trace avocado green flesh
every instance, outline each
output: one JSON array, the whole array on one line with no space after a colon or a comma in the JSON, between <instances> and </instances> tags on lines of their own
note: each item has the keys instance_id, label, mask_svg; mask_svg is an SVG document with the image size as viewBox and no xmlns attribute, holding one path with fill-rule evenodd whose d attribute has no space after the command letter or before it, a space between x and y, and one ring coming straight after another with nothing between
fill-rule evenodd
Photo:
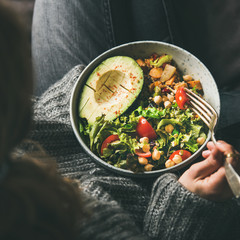
<instances>
[{"instance_id":1,"label":"avocado green flesh","mask_svg":"<svg viewBox=\"0 0 240 240\"><path fill-rule=\"evenodd\" d=\"M133 103L141 91L143 84L143 72L135 60L129 57L123 56L117 56L109 58L104 61L92 72L83 88L82 93L80 100L79 107L79 114L81 118L86 118L89 124L93 124L98 116L105 115L105 120L113 120L127 110L129 106Z\"/></svg>"}]
</instances>

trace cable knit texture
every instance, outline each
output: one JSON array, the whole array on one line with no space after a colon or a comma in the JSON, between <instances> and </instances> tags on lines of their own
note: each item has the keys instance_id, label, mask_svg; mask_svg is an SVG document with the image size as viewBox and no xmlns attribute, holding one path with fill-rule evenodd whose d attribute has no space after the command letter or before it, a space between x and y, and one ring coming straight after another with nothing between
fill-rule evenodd
<instances>
[{"instance_id":1,"label":"cable knit texture","mask_svg":"<svg viewBox=\"0 0 240 240\"><path fill-rule=\"evenodd\" d=\"M79 224L79 239L153 239L192 239L240 239L240 217L239 204L236 200L232 200L222 203L216 203L205 200L191 193L181 186L174 174L165 174L156 179L135 179L120 176L105 169L96 163L85 153L75 137L71 126L69 112L70 98L73 87L84 67L81 65L74 68L59 81L48 89L40 98L35 99L34 110L34 122L33 129L29 137L33 140L39 142L50 155L54 157L57 161L59 172L64 176L79 179L81 184L80 186L86 197L85 202L86 208L91 209L92 214L91 218L86 221Z\"/></svg>"}]
</instances>

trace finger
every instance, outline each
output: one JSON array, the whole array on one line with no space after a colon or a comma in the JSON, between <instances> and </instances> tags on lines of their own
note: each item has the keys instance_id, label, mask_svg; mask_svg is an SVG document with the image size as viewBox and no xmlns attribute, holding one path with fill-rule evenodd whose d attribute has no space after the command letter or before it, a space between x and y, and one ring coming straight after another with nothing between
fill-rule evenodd
<instances>
[{"instance_id":1,"label":"finger","mask_svg":"<svg viewBox=\"0 0 240 240\"><path fill-rule=\"evenodd\" d=\"M218 141L216 145L217 145L217 147L223 154L224 155L227 162L231 163L234 168L236 168L237 171L240 172L240 156L239 152L235 150L233 146L223 141Z\"/></svg>"},{"instance_id":2,"label":"finger","mask_svg":"<svg viewBox=\"0 0 240 240\"><path fill-rule=\"evenodd\" d=\"M209 156L209 157L202 161L193 165L192 166L189 170L192 175L192 177L200 179L204 178L210 175L216 171L222 166L221 155L217 148L214 148Z\"/></svg>"},{"instance_id":3,"label":"finger","mask_svg":"<svg viewBox=\"0 0 240 240\"><path fill-rule=\"evenodd\" d=\"M210 150L206 150L202 152L202 156L205 158L209 157L211 153L211 151Z\"/></svg>"},{"instance_id":4,"label":"finger","mask_svg":"<svg viewBox=\"0 0 240 240\"><path fill-rule=\"evenodd\" d=\"M207 144L207 147L210 151L214 149L215 148L215 144L211 141L210 140Z\"/></svg>"}]
</instances>

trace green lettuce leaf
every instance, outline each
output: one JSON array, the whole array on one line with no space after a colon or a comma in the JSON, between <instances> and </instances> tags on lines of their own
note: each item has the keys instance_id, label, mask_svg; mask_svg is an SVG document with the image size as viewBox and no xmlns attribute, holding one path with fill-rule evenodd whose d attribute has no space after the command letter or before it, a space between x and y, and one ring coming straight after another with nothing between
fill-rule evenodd
<instances>
[{"instance_id":1,"label":"green lettuce leaf","mask_svg":"<svg viewBox=\"0 0 240 240\"><path fill-rule=\"evenodd\" d=\"M187 149L194 153L195 152L197 151L199 147L197 143L192 139L190 139L186 144L185 142L186 149Z\"/></svg>"},{"instance_id":2,"label":"green lettuce leaf","mask_svg":"<svg viewBox=\"0 0 240 240\"><path fill-rule=\"evenodd\" d=\"M160 110L154 107L149 107L145 109L144 110L142 106L140 106L134 111L137 111L139 115L145 117L145 118L149 118L160 119L166 115L166 109Z\"/></svg>"},{"instance_id":3,"label":"green lettuce leaf","mask_svg":"<svg viewBox=\"0 0 240 240\"><path fill-rule=\"evenodd\" d=\"M181 126L183 124L177 119L162 119L159 123L157 127L157 129L159 129L163 126L170 124L175 125L177 124Z\"/></svg>"},{"instance_id":4,"label":"green lettuce leaf","mask_svg":"<svg viewBox=\"0 0 240 240\"><path fill-rule=\"evenodd\" d=\"M192 132L192 137L196 139L197 138L200 136L200 132L202 128L202 126L196 124L192 124L191 123L190 128Z\"/></svg>"}]
</instances>

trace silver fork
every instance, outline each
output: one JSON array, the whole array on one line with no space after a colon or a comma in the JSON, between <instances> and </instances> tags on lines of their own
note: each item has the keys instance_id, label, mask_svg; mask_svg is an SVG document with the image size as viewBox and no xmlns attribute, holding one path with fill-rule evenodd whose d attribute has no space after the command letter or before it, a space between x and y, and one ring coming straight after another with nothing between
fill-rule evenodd
<instances>
[{"instance_id":1,"label":"silver fork","mask_svg":"<svg viewBox=\"0 0 240 240\"><path fill-rule=\"evenodd\" d=\"M216 141L214 133L215 127L217 123L218 117L218 116L215 110L212 106L199 96L190 90L186 88L184 88L187 95L188 96L191 109L199 116L208 127L211 133L211 138L214 144L216 144ZM229 162L225 159L224 164L226 177L230 187L232 191L236 198L240 197L240 177Z\"/></svg>"}]
</instances>

